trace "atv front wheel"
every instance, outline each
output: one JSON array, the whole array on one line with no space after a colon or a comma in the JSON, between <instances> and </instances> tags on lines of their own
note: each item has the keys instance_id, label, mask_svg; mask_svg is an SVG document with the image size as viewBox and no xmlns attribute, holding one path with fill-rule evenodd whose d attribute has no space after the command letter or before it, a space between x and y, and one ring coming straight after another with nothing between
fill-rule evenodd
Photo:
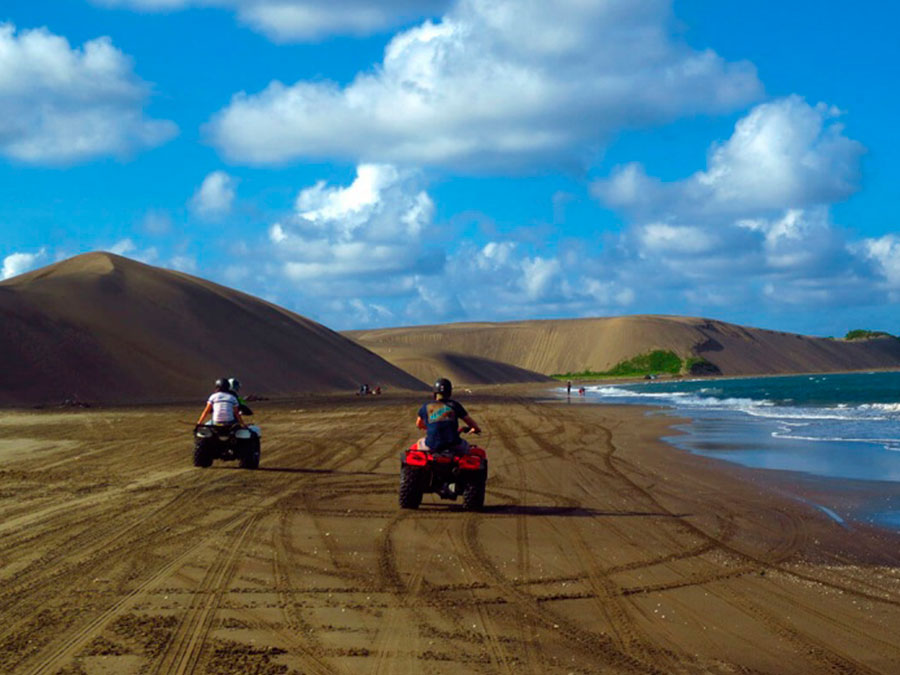
<instances>
[{"instance_id":1,"label":"atv front wheel","mask_svg":"<svg viewBox=\"0 0 900 675\"><path fill-rule=\"evenodd\" d=\"M197 443L194 448L193 457L193 465L196 467L206 468L212 466L212 458L202 443Z\"/></svg>"},{"instance_id":2,"label":"atv front wheel","mask_svg":"<svg viewBox=\"0 0 900 675\"><path fill-rule=\"evenodd\" d=\"M464 489L463 494L463 509L471 511L477 511L482 509L484 505L486 488L486 474L482 474L477 478L467 484Z\"/></svg>"},{"instance_id":3,"label":"atv front wheel","mask_svg":"<svg viewBox=\"0 0 900 675\"><path fill-rule=\"evenodd\" d=\"M417 509L421 503L423 495L423 491L421 477L421 472L406 465L401 466L401 477L399 491L399 504L401 508L408 509Z\"/></svg>"}]
</instances>

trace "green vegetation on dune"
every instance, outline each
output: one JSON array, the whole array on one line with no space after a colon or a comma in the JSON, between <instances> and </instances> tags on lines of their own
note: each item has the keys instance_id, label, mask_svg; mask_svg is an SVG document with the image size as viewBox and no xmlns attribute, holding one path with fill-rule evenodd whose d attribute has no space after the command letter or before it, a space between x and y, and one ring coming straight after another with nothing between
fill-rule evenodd
<instances>
[{"instance_id":1,"label":"green vegetation on dune","mask_svg":"<svg viewBox=\"0 0 900 675\"><path fill-rule=\"evenodd\" d=\"M857 340L874 338L885 337L897 337L895 336L883 331L875 331L863 329L856 329L848 332L845 337L845 340Z\"/></svg>"},{"instance_id":2,"label":"green vegetation on dune","mask_svg":"<svg viewBox=\"0 0 900 675\"><path fill-rule=\"evenodd\" d=\"M682 371L683 361L674 352L666 350L655 350L645 354L636 356L630 359L621 362L607 371L592 371L587 369L576 373L555 374L551 376L557 379L577 379L581 380L611 377L633 377L659 373L678 374Z\"/></svg>"},{"instance_id":3,"label":"green vegetation on dune","mask_svg":"<svg viewBox=\"0 0 900 675\"><path fill-rule=\"evenodd\" d=\"M693 375L721 375L719 368L702 357L693 357L683 360L674 352L667 350L655 350L645 354L639 355L621 362L607 371L594 371L587 369L580 372L573 372L551 375L554 379L563 380L579 380L602 379L620 377L640 377L663 374L674 375L686 374Z\"/></svg>"}]
</instances>

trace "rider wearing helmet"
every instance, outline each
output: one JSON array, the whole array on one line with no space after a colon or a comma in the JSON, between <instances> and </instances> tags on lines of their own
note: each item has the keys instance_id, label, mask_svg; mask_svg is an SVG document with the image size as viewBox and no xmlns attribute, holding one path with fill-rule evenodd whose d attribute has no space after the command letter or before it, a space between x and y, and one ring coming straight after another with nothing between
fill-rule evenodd
<instances>
[{"instance_id":1,"label":"rider wearing helmet","mask_svg":"<svg viewBox=\"0 0 900 675\"><path fill-rule=\"evenodd\" d=\"M435 383L433 389L434 401L423 404L418 413L416 424L417 428L426 430L426 437L419 440L419 448L437 451L449 449L463 453L469 445L460 436L458 424L460 419L470 427L473 433L481 433L480 427L460 403L450 398L452 394L452 384L448 378L440 378Z\"/></svg>"},{"instance_id":2,"label":"rider wearing helmet","mask_svg":"<svg viewBox=\"0 0 900 675\"><path fill-rule=\"evenodd\" d=\"M227 379L229 390L235 397L238 401L239 409L242 415L253 415L253 411L247 405L245 399L240 396L239 392L241 385L240 380L236 377L231 376Z\"/></svg>"},{"instance_id":3,"label":"rider wearing helmet","mask_svg":"<svg viewBox=\"0 0 900 675\"><path fill-rule=\"evenodd\" d=\"M202 425L207 415L212 414L212 423L216 425L230 425L235 423L245 426L240 412L238 398L232 393L228 378L218 378L215 383L215 391L209 398L196 425Z\"/></svg>"}]
</instances>

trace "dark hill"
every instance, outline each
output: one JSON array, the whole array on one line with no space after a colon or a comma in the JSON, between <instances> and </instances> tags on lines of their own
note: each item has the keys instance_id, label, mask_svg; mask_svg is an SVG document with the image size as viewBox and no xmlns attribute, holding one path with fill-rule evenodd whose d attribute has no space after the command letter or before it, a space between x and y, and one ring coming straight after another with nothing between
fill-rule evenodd
<instances>
[{"instance_id":1,"label":"dark hill","mask_svg":"<svg viewBox=\"0 0 900 675\"><path fill-rule=\"evenodd\" d=\"M160 269L108 253L87 253L0 283L0 406L23 406L58 403L68 398L91 403L136 403L190 400L202 402L218 376L238 375L244 383L244 393L279 396L316 392L354 391L362 381L385 388L423 389L422 383L351 340L315 322L260 299L187 274Z\"/></svg>"}]
</instances>

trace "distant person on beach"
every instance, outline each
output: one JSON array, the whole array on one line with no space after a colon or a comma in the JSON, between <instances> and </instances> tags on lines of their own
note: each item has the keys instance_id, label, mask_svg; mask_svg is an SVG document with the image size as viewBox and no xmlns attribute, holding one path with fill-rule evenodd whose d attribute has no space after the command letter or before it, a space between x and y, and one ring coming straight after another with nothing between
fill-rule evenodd
<instances>
[{"instance_id":1,"label":"distant person on beach","mask_svg":"<svg viewBox=\"0 0 900 675\"><path fill-rule=\"evenodd\" d=\"M481 430L477 423L460 403L450 398L452 394L452 384L448 378L440 378L435 383L433 389L433 401L422 404L415 423L418 428L426 431L426 436L418 440L418 448L422 450L452 450L463 454L468 448L468 443L460 437L459 426L460 419L470 427L473 433L480 434Z\"/></svg>"},{"instance_id":2,"label":"distant person on beach","mask_svg":"<svg viewBox=\"0 0 900 675\"><path fill-rule=\"evenodd\" d=\"M571 380L568 380L567 383L567 395L569 395L570 397L571 392L572 384Z\"/></svg>"},{"instance_id":3,"label":"distant person on beach","mask_svg":"<svg viewBox=\"0 0 900 675\"><path fill-rule=\"evenodd\" d=\"M236 422L242 426L246 426L241 416L238 399L231 391L228 378L221 378L215 381L215 392L211 394L197 423L198 426L203 424L207 416L211 414L213 425L231 425Z\"/></svg>"}]
</instances>

